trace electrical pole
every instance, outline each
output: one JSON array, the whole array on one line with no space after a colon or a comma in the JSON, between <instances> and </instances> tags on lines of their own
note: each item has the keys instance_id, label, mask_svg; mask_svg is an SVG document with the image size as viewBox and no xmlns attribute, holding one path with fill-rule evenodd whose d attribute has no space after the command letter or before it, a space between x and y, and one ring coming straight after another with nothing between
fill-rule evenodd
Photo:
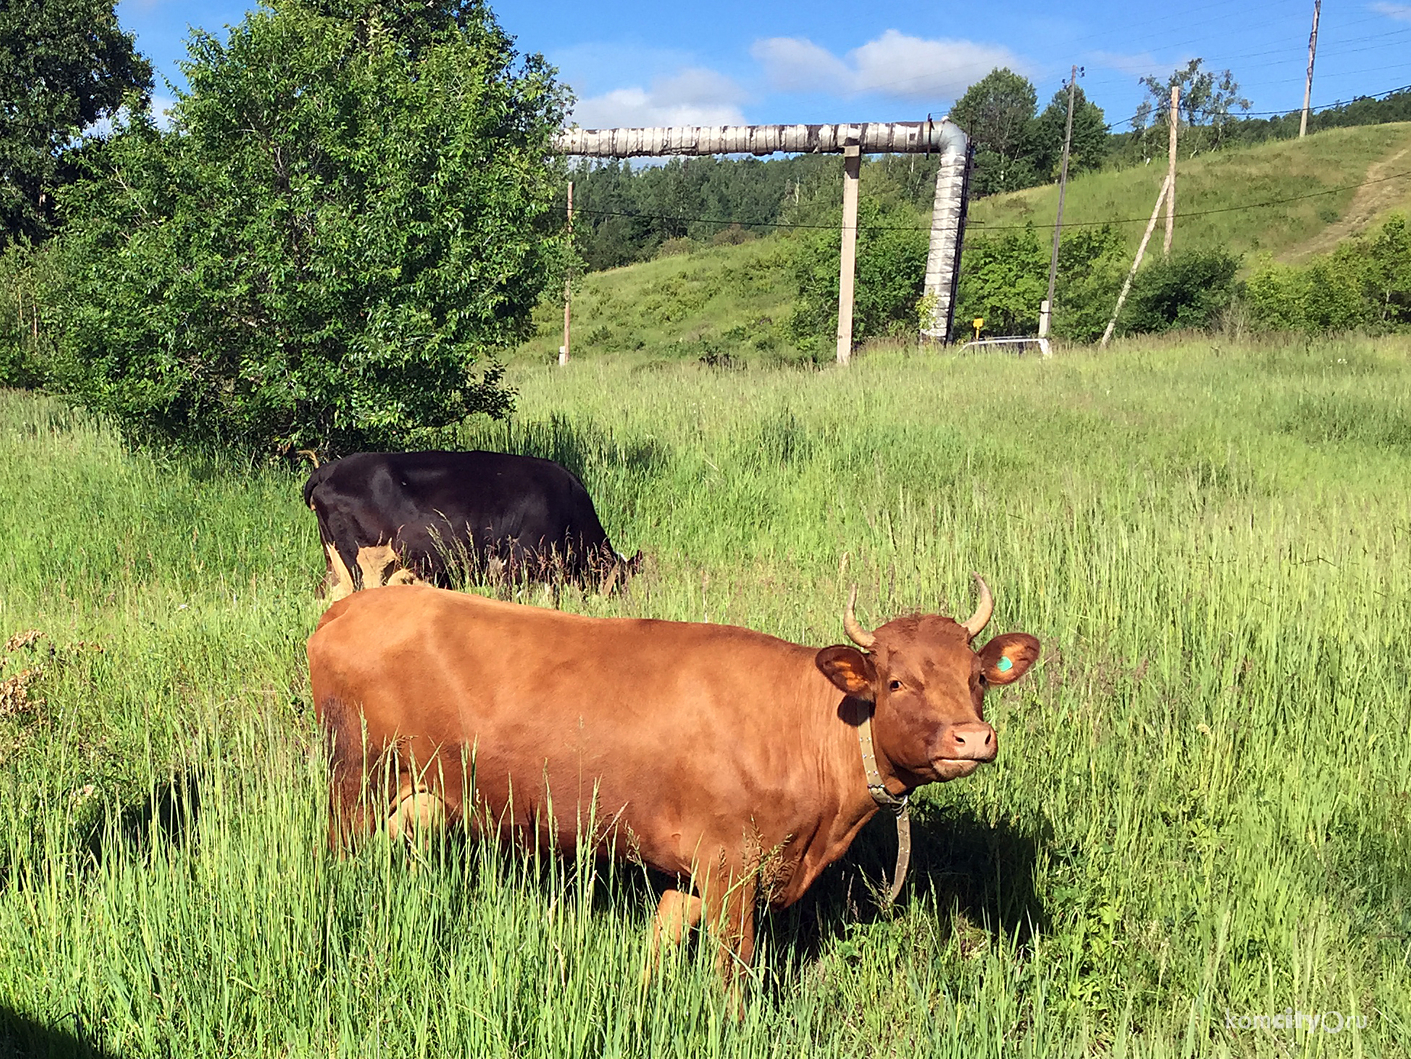
<instances>
[{"instance_id":1,"label":"electrical pole","mask_svg":"<svg viewBox=\"0 0 1411 1059\"><path fill-rule=\"evenodd\" d=\"M1070 153L1076 83L1078 67L1073 65L1068 86L1068 102L1065 138L1062 156L1057 212L1052 244L1051 258L1048 278L1047 299L1041 308L1039 337L1047 337L1050 331L1053 308L1066 183Z\"/></svg>"},{"instance_id":2,"label":"electrical pole","mask_svg":"<svg viewBox=\"0 0 1411 1059\"><path fill-rule=\"evenodd\" d=\"M571 263L566 270L564 293L564 311L563 344L560 348L558 362L561 366L568 364L570 353L571 295ZM567 228L570 256L572 252L573 186L573 181L569 180L567 187Z\"/></svg>"},{"instance_id":3,"label":"electrical pole","mask_svg":"<svg viewBox=\"0 0 1411 1059\"><path fill-rule=\"evenodd\" d=\"M1314 66L1321 0L1315 0L1312 27L1310 35L1309 52L1304 100L1300 125L1299 139L1305 137L1310 107L1311 89Z\"/></svg>"},{"instance_id":4,"label":"electrical pole","mask_svg":"<svg viewBox=\"0 0 1411 1059\"><path fill-rule=\"evenodd\" d=\"M1165 231L1163 247L1163 255L1170 256L1174 230L1176 182L1177 135L1179 112L1180 85L1176 84L1171 87L1169 118L1168 169L1167 183Z\"/></svg>"},{"instance_id":5,"label":"electrical pole","mask_svg":"<svg viewBox=\"0 0 1411 1059\"><path fill-rule=\"evenodd\" d=\"M1106 348L1113 334L1120 311L1127 297L1134 278L1139 268L1149 241L1152 235L1164 201L1170 189L1170 180L1169 176L1163 183L1152 212L1150 219L1140 243L1133 262L1120 293L1116 305L1100 342L1101 348Z\"/></svg>"}]
</instances>

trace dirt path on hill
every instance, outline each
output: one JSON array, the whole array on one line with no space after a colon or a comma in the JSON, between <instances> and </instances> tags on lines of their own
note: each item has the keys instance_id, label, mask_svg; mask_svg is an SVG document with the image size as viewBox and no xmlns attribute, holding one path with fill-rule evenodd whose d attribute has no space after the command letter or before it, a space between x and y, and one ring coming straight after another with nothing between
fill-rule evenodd
<instances>
[{"instance_id":1,"label":"dirt path on hill","mask_svg":"<svg viewBox=\"0 0 1411 1059\"><path fill-rule=\"evenodd\" d=\"M1374 222L1380 214L1394 207L1404 200L1411 185L1411 175L1403 175L1398 179L1388 179L1411 170L1411 146L1405 146L1389 157L1370 165L1364 178L1367 183L1357 189L1350 205L1338 220L1328 225L1311 239L1278 255L1279 260L1287 263L1301 261L1313 255L1330 251L1341 241L1362 231Z\"/></svg>"}]
</instances>

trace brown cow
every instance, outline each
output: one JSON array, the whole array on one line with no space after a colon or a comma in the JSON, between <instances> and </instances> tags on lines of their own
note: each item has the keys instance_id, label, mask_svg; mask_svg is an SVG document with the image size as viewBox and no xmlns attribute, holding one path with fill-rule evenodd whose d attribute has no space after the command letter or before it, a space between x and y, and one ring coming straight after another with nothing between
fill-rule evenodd
<instances>
[{"instance_id":1,"label":"brown cow","mask_svg":"<svg viewBox=\"0 0 1411 1059\"><path fill-rule=\"evenodd\" d=\"M677 940L703 919L719 931L719 966L727 984L752 957L756 900L782 908L798 900L826 866L840 858L879 805L924 784L965 777L997 754L997 736L981 713L986 688L1017 681L1039 655L1039 642L1023 632L996 636L977 652L971 644L994 610L989 590L977 575L980 600L975 615L963 623L937 615L904 615L869 633L854 618L855 589L844 612L844 629L858 646L804 647L744 628L653 620L589 618L426 587L390 587L354 594L329 608L308 645L313 694L330 752L330 843L381 827L402 834L415 822L447 821L568 850L590 843L605 855L636 859L679 880L660 900L653 936ZM870 794L863 736L871 736L882 789ZM593 812L607 825L581 836L581 822Z\"/></svg>"}]
</instances>

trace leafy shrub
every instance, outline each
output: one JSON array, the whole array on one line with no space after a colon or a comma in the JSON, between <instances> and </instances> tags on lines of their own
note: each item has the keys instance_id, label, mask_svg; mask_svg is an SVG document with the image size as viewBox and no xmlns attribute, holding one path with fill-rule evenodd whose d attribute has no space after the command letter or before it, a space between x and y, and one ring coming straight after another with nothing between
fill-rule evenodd
<instances>
[{"instance_id":1,"label":"leafy shrub","mask_svg":"<svg viewBox=\"0 0 1411 1059\"><path fill-rule=\"evenodd\" d=\"M1370 304L1369 308L1379 323L1391 327L1411 327L1411 228L1405 215L1393 214L1375 236L1362 242L1366 271L1364 275L1364 292Z\"/></svg>"},{"instance_id":2,"label":"leafy shrub","mask_svg":"<svg viewBox=\"0 0 1411 1059\"><path fill-rule=\"evenodd\" d=\"M714 234L710 241L712 245L739 245L743 243L752 241L757 238L756 234L738 224L731 224L730 226L722 229Z\"/></svg>"},{"instance_id":3,"label":"leafy shrub","mask_svg":"<svg viewBox=\"0 0 1411 1059\"><path fill-rule=\"evenodd\" d=\"M1104 332L1129 265L1125 241L1116 227L1108 225L1073 228L1064 232L1061 238L1052 330L1055 336L1081 341L1096 341Z\"/></svg>"},{"instance_id":4,"label":"leafy shrub","mask_svg":"<svg viewBox=\"0 0 1411 1059\"><path fill-rule=\"evenodd\" d=\"M41 301L41 290L53 286L54 255L48 244L35 247L22 240L11 244L0 256L0 385L19 388L37 388L42 386L50 374L53 358L52 334L45 319L46 303Z\"/></svg>"},{"instance_id":5,"label":"leafy shrub","mask_svg":"<svg viewBox=\"0 0 1411 1059\"><path fill-rule=\"evenodd\" d=\"M1261 329L1295 331L1318 334L1356 329L1395 330L1411 326L1411 236L1405 216L1398 214L1391 216L1376 234L1347 242L1329 254L1315 258L1302 266L1278 265L1268 258L1262 259L1246 284L1245 296L1254 324Z\"/></svg>"},{"instance_id":6,"label":"leafy shrub","mask_svg":"<svg viewBox=\"0 0 1411 1059\"><path fill-rule=\"evenodd\" d=\"M1037 332L1042 301L1046 295L1051 249L1040 243L1036 229L1031 225L992 237L976 236L967 242L963 260L956 313L957 333L962 333L974 317L984 318L986 332L997 335L1031 335ZM1121 235L1111 226L1075 228L1061 238L1052 331L1056 336L1091 341L1101 335L1121 284L1124 252Z\"/></svg>"},{"instance_id":7,"label":"leafy shrub","mask_svg":"<svg viewBox=\"0 0 1411 1059\"><path fill-rule=\"evenodd\" d=\"M668 238L657 247L656 257L660 259L669 257L687 255L697 248L696 242L690 238L685 236Z\"/></svg>"},{"instance_id":8,"label":"leafy shrub","mask_svg":"<svg viewBox=\"0 0 1411 1059\"><path fill-rule=\"evenodd\" d=\"M853 317L854 342L886 334L908 333L915 328L916 306L924 286L929 233L917 224L914 214L904 209L888 209L868 198L859 204L859 225ZM790 268L799 293L788 329L803 350L817 353L836 337L839 289L840 211L834 211L832 226L794 240Z\"/></svg>"},{"instance_id":9,"label":"leafy shrub","mask_svg":"<svg viewBox=\"0 0 1411 1059\"><path fill-rule=\"evenodd\" d=\"M956 334L963 333L973 318L983 318L986 332L997 335L1036 334L1041 304L1046 294L1048 256L1040 246L1033 225L1007 232L995 237L977 237L968 241L963 254L956 313Z\"/></svg>"},{"instance_id":10,"label":"leafy shrub","mask_svg":"<svg viewBox=\"0 0 1411 1059\"><path fill-rule=\"evenodd\" d=\"M112 416L131 436L278 451L297 446L342 449L404 446L475 411L503 415L510 403L497 366L476 363L514 345L530 329L533 304L561 270L561 211L552 206L561 176L545 160L564 113L565 95L538 56L517 63L511 41L484 6L469 0L410 5L394 0L276 1L247 15L225 43L197 32L184 68L191 90L176 103L173 131L162 131L140 115L117 132L97 167L63 199L69 221L62 243L60 384L85 405Z\"/></svg>"},{"instance_id":11,"label":"leafy shrub","mask_svg":"<svg viewBox=\"0 0 1411 1059\"><path fill-rule=\"evenodd\" d=\"M1235 276L1239 266L1239 259L1223 250L1215 249L1174 253L1168 258L1158 257L1138 273L1119 323L1122 333L1157 333L1173 329L1203 329L1211 327L1219 315L1230 306L1236 293Z\"/></svg>"}]
</instances>

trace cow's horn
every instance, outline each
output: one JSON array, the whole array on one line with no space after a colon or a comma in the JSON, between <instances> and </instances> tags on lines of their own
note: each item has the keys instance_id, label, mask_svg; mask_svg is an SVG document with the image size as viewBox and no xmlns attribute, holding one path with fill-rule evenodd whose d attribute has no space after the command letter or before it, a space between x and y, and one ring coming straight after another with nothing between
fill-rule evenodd
<instances>
[{"instance_id":1,"label":"cow's horn","mask_svg":"<svg viewBox=\"0 0 1411 1059\"><path fill-rule=\"evenodd\" d=\"M978 635L988 623L992 615L994 607L993 597L985 581L979 574L973 574L979 593L979 597L974 614L966 621L960 624L967 630L971 639Z\"/></svg>"},{"instance_id":2,"label":"cow's horn","mask_svg":"<svg viewBox=\"0 0 1411 1059\"><path fill-rule=\"evenodd\" d=\"M851 589L843 619L844 629L851 640L859 646L865 649L871 649L876 643L875 635L860 625L856 618L854 611L857 593L856 584Z\"/></svg>"}]
</instances>

